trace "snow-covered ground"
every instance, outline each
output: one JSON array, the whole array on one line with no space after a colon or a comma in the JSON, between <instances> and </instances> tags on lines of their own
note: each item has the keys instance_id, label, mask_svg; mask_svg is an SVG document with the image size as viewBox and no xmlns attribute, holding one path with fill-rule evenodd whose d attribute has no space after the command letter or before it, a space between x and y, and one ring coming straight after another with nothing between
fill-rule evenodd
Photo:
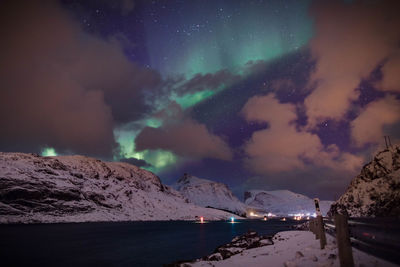
<instances>
[{"instance_id":1,"label":"snow-covered ground","mask_svg":"<svg viewBox=\"0 0 400 267\"><path fill-rule=\"evenodd\" d=\"M316 240L313 234L308 231L287 231L278 233L273 238L274 244L272 245L246 250L241 253L224 260L218 261L200 261L192 263L185 263L185 266L199 266L244 267L256 267L260 266L277 267L305 267L340 266L335 239L331 236L327 234L327 246L321 251L319 240ZM399 266L375 257L353 248L353 255L355 266L394 267Z\"/></svg>"},{"instance_id":2,"label":"snow-covered ground","mask_svg":"<svg viewBox=\"0 0 400 267\"><path fill-rule=\"evenodd\" d=\"M287 216L290 214L297 214L301 213L306 214L308 213L311 214L315 213L315 205L313 199L301 194L295 193L288 190L262 191L263 190L253 190L245 192L245 204L251 209L257 212L271 213L276 215ZM327 213L332 202L333 201L320 201L320 208L323 215Z\"/></svg>"},{"instance_id":3,"label":"snow-covered ground","mask_svg":"<svg viewBox=\"0 0 400 267\"><path fill-rule=\"evenodd\" d=\"M230 189L225 184L212 181L185 174L183 177L181 177L173 187L193 203L199 206L206 207L210 207L227 210L240 215L246 215L246 208L245 204L241 202L238 198L234 196Z\"/></svg>"}]
</instances>

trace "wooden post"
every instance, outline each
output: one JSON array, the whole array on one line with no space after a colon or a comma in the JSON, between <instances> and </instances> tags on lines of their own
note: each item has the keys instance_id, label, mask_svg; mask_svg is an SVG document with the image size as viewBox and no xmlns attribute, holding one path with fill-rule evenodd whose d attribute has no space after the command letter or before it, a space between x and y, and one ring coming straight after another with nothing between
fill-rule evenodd
<instances>
[{"instance_id":1,"label":"wooden post","mask_svg":"<svg viewBox=\"0 0 400 267\"><path fill-rule=\"evenodd\" d=\"M354 263L351 244L350 241L349 231L347 219L347 216L340 214L335 214L334 221L335 221L336 235L338 249L339 253L340 265L342 267L354 267Z\"/></svg>"},{"instance_id":2,"label":"wooden post","mask_svg":"<svg viewBox=\"0 0 400 267\"><path fill-rule=\"evenodd\" d=\"M324 226L323 219L321 215L319 216L317 216L318 226L317 232L319 233L320 243L321 250L322 248L323 250L326 244L326 238Z\"/></svg>"},{"instance_id":3,"label":"wooden post","mask_svg":"<svg viewBox=\"0 0 400 267\"><path fill-rule=\"evenodd\" d=\"M314 224L315 228L314 229L316 237L316 239L320 239L320 234L318 230L319 228L319 223L317 219L314 219Z\"/></svg>"},{"instance_id":4,"label":"wooden post","mask_svg":"<svg viewBox=\"0 0 400 267\"><path fill-rule=\"evenodd\" d=\"M311 232L315 235L316 234L315 227L316 229L315 224L315 223L314 219L311 219L310 222L310 228Z\"/></svg>"},{"instance_id":5,"label":"wooden post","mask_svg":"<svg viewBox=\"0 0 400 267\"><path fill-rule=\"evenodd\" d=\"M320 212L319 200L318 198L314 198L314 202L316 210L316 213L317 217L315 221L316 221L316 239L320 239L321 249L322 249L325 247L326 243L326 237L325 235L323 223L321 211Z\"/></svg>"},{"instance_id":6,"label":"wooden post","mask_svg":"<svg viewBox=\"0 0 400 267\"><path fill-rule=\"evenodd\" d=\"M314 235L316 234L315 227L315 222L313 218L311 221L312 229L312 231Z\"/></svg>"}]
</instances>

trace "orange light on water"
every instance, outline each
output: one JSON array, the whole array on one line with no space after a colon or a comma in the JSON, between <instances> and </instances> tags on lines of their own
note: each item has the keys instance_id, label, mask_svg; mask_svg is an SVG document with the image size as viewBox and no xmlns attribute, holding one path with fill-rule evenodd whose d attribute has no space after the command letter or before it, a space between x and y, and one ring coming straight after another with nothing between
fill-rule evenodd
<instances>
[{"instance_id":1,"label":"orange light on water","mask_svg":"<svg viewBox=\"0 0 400 267\"><path fill-rule=\"evenodd\" d=\"M204 223L204 217L200 217L200 223Z\"/></svg>"}]
</instances>

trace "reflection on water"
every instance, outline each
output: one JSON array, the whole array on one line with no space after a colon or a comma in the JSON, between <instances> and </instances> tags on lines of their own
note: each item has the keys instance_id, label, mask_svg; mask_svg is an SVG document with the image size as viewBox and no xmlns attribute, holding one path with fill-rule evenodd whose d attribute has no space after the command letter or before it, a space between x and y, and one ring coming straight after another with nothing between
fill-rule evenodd
<instances>
[{"instance_id":1,"label":"reflection on water","mask_svg":"<svg viewBox=\"0 0 400 267\"><path fill-rule=\"evenodd\" d=\"M244 233L249 230L255 230L261 234L267 234L271 235L279 231L288 230L291 225L298 223L297 221L288 220L284 222L277 220L247 220L243 221L235 221L198 223L181 221L157 222L84 223L66 224L11 225L0 225L0 254L2 266L38 265L47 266L160 266L164 263L170 263L178 260L198 258L211 253L217 246L227 243L234 237Z\"/></svg>"}]
</instances>

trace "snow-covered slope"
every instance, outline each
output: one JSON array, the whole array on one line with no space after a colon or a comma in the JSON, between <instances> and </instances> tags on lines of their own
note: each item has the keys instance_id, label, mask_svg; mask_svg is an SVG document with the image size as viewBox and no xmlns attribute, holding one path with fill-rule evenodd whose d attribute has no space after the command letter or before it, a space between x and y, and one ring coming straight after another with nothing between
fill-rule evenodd
<instances>
[{"instance_id":1,"label":"snow-covered slope","mask_svg":"<svg viewBox=\"0 0 400 267\"><path fill-rule=\"evenodd\" d=\"M350 216L357 217L371 217L394 216L400 216L400 146L395 146L377 153L377 154L370 163L366 164L362 169L359 175L354 178L344 194L331 207L330 214L338 212L342 213L346 210Z\"/></svg>"},{"instance_id":2,"label":"snow-covered slope","mask_svg":"<svg viewBox=\"0 0 400 267\"><path fill-rule=\"evenodd\" d=\"M311 213L311 214L315 213L315 205L313 200L308 197L304 195L295 193L288 190L265 191L257 190L253 190L245 192L245 204L259 212L271 213L277 215L287 216L288 214L292 214L305 213L303 214ZM320 201L320 208L323 215L327 213L332 202L333 201Z\"/></svg>"},{"instance_id":3,"label":"snow-covered slope","mask_svg":"<svg viewBox=\"0 0 400 267\"><path fill-rule=\"evenodd\" d=\"M324 249L320 249L320 241L316 239L312 232L308 231L286 231L277 233L273 238L273 244L244 250L243 246L239 247L229 247L233 255L226 259L222 260L221 254L217 252L213 254L191 262L178 263L177 266L184 267L244 267L262 267L266 266L271 267L320 267L324 266L328 267L341 267L335 237L330 235L326 235L327 240L327 244ZM354 262L354 266L395 267L398 265L373 256L357 249L353 247L352 251ZM240 253L234 253L235 250L242 250ZM206 260L212 256L213 260ZM236 239L241 237L235 237Z\"/></svg>"},{"instance_id":4,"label":"snow-covered slope","mask_svg":"<svg viewBox=\"0 0 400 267\"><path fill-rule=\"evenodd\" d=\"M0 153L0 223L21 222L68 222L101 221L144 220L187 220L194 219L198 216L203 216L207 219L226 219L233 215L222 211L200 207L190 203L180 193L169 187L162 184L159 178L152 173L127 163L115 162L103 162L99 160L82 156L42 157L34 154L14 153Z\"/></svg>"},{"instance_id":5,"label":"snow-covered slope","mask_svg":"<svg viewBox=\"0 0 400 267\"><path fill-rule=\"evenodd\" d=\"M229 188L225 184L212 181L195 177L187 174L184 174L177 182L174 186L180 193L186 197L193 203L200 206L205 207L211 207L219 209L227 210L240 215L246 215L246 206L235 197Z\"/></svg>"}]
</instances>

